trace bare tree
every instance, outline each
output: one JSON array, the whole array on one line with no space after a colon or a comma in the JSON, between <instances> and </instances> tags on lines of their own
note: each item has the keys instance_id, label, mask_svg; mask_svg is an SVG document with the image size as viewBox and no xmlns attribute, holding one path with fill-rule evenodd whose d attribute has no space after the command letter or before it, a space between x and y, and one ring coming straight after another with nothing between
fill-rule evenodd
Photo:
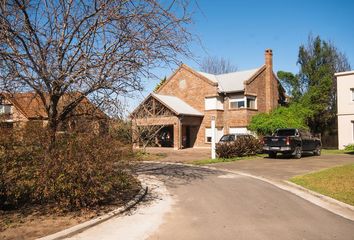
<instances>
[{"instance_id":1,"label":"bare tree","mask_svg":"<svg viewBox=\"0 0 354 240\"><path fill-rule=\"evenodd\" d=\"M215 57L208 57L204 58L201 64L201 70L207 73L214 74L220 74L233 72L237 71L237 66L233 65L230 60L231 59L226 59L222 57L219 58L214 56Z\"/></svg>"},{"instance_id":2,"label":"bare tree","mask_svg":"<svg viewBox=\"0 0 354 240\"><path fill-rule=\"evenodd\" d=\"M66 119L86 96L95 101L100 106L116 103L116 99L131 92L142 89L141 79L150 75L149 69L167 64L178 63L179 55L190 56L188 44L192 39L192 35L186 30L190 20L188 0L176 0L160 3L156 0L128 0L124 1L116 0L85 0L81 1L63 0L0 0L0 90L9 92L18 91L33 91L39 96L45 107L49 122L48 126L51 133L51 142L55 142L55 134L59 124ZM63 105L59 104L64 94L75 92L70 102Z\"/></svg>"}]
</instances>

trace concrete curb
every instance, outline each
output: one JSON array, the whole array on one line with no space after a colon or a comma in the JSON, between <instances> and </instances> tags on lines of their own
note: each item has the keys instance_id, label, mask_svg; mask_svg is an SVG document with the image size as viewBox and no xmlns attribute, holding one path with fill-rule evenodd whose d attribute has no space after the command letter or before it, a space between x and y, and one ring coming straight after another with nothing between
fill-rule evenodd
<instances>
[{"instance_id":1,"label":"concrete curb","mask_svg":"<svg viewBox=\"0 0 354 240\"><path fill-rule=\"evenodd\" d=\"M82 232L87 229L97 225L106 221L114 217L127 211L139 203L146 195L148 191L148 187L144 185L143 184L138 194L124 206L118 208L104 215L100 216L96 218L82 223L56 233L37 239L40 240L59 240L70 237L77 234Z\"/></svg>"},{"instance_id":2,"label":"concrete curb","mask_svg":"<svg viewBox=\"0 0 354 240\"><path fill-rule=\"evenodd\" d=\"M177 163L164 162L154 161L144 161L144 163L155 163L171 165L177 165L193 167L198 168L203 168L211 170L220 171L250 177L270 184L285 191L289 192L324 209L329 211L344 218L354 221L354 207L348 204L344 203L332 198L310 190L295 184L288 181L277 181L259 176L256 176L248 173L221 168L217 168L210 166L199 166L191 164Z\"/></svg>"}]
</instances>

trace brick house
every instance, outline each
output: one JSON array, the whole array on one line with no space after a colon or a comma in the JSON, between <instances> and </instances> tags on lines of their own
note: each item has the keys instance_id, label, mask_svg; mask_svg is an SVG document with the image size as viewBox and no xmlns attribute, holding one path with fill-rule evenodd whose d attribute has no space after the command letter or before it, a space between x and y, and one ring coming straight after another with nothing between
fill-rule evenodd
<instances>
[{"instance_id":1,"label":"brick house","mask_svg":"<svg viewBox=\"0 0 354 240\"><path fill-rule=\"evenodd\" d=\"M147 125L164 125L163 129L173 141L173 148L178 149L192 147L210 147L211 137L211 118L215 119L217 131L217 141L223 134L232 133L248 133L247 127L253 115L262 112L268 112L277 107L284 99L284 91L273 71L272 49L267 49L265 52L265 64L255 69L224 74L219 75L215 75L197 71L183 64L174 72L156 92L149 95L143 101L133 112L131 116L133 130L140 126Z\"/></svg>"},{"instance_id":2,"label":"brick house","mask_svg":"<svg viewBox=\"0 0 354 240\"><path fill-rule=\"evenodd\" d=\"M25 92L23 93L16 93L12 94L6 93L0 93L0 128L6 128L10 129L23 127L30 123L40 124L38 125L44 127L48 124L48 118L46 110L39 96L32 92ZM68 119L59 126L59 131L82 131L93 130L99 132L105 131L108 126L108 116L93 104L85 97L69 117ZM59 103L59 108L64 104L72 100L72 96L69 94L64 95Z\"/></svg>"}]
</instances>

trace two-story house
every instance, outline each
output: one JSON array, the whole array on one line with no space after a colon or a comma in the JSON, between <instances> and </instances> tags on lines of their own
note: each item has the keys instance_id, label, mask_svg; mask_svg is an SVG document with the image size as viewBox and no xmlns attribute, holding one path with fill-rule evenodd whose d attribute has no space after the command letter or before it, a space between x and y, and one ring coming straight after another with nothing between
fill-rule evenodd
<instances>
[{"instance_id":1,"label":"two-story house","mask_svg":"<svg viewBox=\"0 0 354 240\"><path fill-rule=\"evenodd\" d=\"M215 118L217 133L217 141L223 134L230 133L248 133L247 127L252 117L256 114L262 112L268 112L277 107L284 98L284 92L273 70L272 49L265 49L265 64L257 68L249 70L217 75L197 71L183 64L175 71L155 93L151 93L131 114L133 131L139 126L148 125L155 125L166 126L162 129L173 141L173 147L177 149L191 147L210 147L211 137L211 120Z\"/></svg>"},{"instance_id":2,"label":"two-story house","mask_svg":"<svg viewBox=\"0 0 354 240\"><path fill-rule=\"evenodd\" d=\"M344 149L346 145L350 144L354 144L354 71L348 71L346 72L340 72L335 74L337 81L337 106L338 128L338 149Z\"/></svg>"}]
</instances>

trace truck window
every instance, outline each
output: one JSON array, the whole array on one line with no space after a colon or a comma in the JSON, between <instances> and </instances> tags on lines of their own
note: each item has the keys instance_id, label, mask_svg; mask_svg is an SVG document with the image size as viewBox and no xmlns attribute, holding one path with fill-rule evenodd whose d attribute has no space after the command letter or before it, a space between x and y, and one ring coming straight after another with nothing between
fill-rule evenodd
<instances>
[{"instance_id":1,"label":"truck window","mask_svg":"<svg viewBox=\"0 0 354 240\"><path fill-rule=\"evenodd\" d=\"M279 129L281 130L277 130L274 135L277 136L294 136L296 131L295 129Z\"/></svg>"}]
</instances>

